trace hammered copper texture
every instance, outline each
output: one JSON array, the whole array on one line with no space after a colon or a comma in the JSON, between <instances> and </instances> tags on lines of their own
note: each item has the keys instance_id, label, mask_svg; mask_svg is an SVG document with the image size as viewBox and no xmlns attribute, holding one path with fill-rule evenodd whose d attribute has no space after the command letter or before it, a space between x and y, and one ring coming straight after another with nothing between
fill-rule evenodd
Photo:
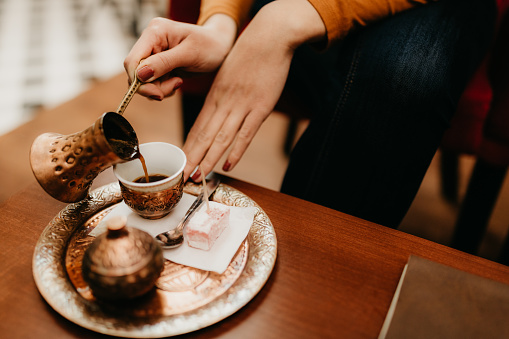
<instances>
[{"instance_id":1,"label":"hammered copper texture","mask_svg":"<svg viewBox=\"0 0 509 339\"><path fill-rule=\"evenodd\" d=\"M113 165L128 160L114 152L105 136L103 121L107 114L117 114L115 113L105 113L89 127L82 131L68 135L64 135L56 133L45 133L37 137L32 144L30 152L30 162L34 175L39 183L47 193L56 199L65 202L76 202L85 198L93 181L100 172ZM137 138L133 129L124 118L117 118L129 137L133 138L137 147ZM108 121L115 120L108 117Z\"/></svg>"},{"instance_id":2,"label":"hammered copper texture","mask_svg":"<svg viewBox=\"0 0 509 339\"><path fill-rule=\"evenodd\" d=\"M274 229L267 215L255 202L240 192L226 185L220 185L214 197L216 201L233 206L253 206L257 208L254 221L246 241L239 249L226 272L221 275L210 272L206 272L167 262L161 278L157 282L157 288L145 298L123 307L114 304L100 302L95 299L81 277L81 270L79 258L90 239L87 235L112 206L122 200L118 184L114 183L96 190L86 199L78 203L69 205L58 214L48 225L37 243L33 260L33 273L36 284L45 300L64 317L84 327L98 332L119 336L143 338L153 338L177 335L190 332L213 324L234 313L250 301L261 289L270 275L275 263L277 252L277 243ZM190 192L194 189L192 185L188 185L185 192ZM202 306L199 301L204 296L208 297ZM166 295L181 295L181 298L171 298Z\"/></svg>"}]
</instances>

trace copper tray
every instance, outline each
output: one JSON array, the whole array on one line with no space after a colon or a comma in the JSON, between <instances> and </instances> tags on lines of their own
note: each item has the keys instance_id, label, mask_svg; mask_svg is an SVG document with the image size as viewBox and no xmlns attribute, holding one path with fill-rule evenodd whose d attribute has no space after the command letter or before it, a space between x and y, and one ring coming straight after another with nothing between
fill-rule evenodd
<instances>
[{"instance_id":1,"label":"copper tray","mask_svg":"<svg viewBox=\"0 0 509 339\"><path fill-rule=\"evenodd\" d=\"M95 299L81 277L81 259L86 248L93 238L88 234L109 211L122 200L117 182L95 190L83 201L68 205L49 223L41 235L36 246L33 259L33 273L36 284L42 296L55 310L70 321L94 331L111 335L136 338L159 338L191 332L211 325L233 314L250 301L262 288L271 274L277 256L277 243L274 229L267 215L253 200L232 187L221 184L214 195L214 200L231 206L256 207L257 211L248 236L235 255L224 274L202 271L167 261L163 272L154 291L139 300L119 303L103 303ZM197 186L186 185L185 191L192 194L197 192Z\"/></svg>"}]
</instances>

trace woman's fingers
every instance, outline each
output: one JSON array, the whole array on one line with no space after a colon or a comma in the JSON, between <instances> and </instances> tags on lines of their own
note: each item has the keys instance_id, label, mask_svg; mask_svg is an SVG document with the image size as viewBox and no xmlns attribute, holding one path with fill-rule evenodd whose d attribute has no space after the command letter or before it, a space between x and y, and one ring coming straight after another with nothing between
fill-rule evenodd
<instances>
[{"instance_id":1,"label":"woman's fingers","mask_svg":"<svg viewBox=\"0 0 509 339\"><path fill-rule=\"evenodd\" d=\"M234 168L244 153L256 134L261 125L270 112L250 112L248 106L235 109L230 109L222 112L214 111L215 107L210 112L203 111L190 132L183 149L187 156L188 162L185 171L185 179L187 179L199 164L202 171L194 173L191 179L195 181L201 180L201 175L206 175L213 170L231 145L231 150L223 167L223 170L228 171Z\"/></svg>"},{"instance_id":2,"label":"woman's fingers","mask_svg":"<svg viewBox=\"0 0 509 339\"><path fill-rule=\"evenodd\" d=\"M224 121L227 117L226 111L216 112L216 104L210 104L211 100L206 100L205 104L189 133L182 150L186 153L187 159L187 164L184 170L184 176L186 180L189 176L200 163L204 157L206 153L223 124Z\"/></svg>"},{"instance_id":3,"label":"woman's fingers","mask_svg":"<svg viewBox=\"0 0 509 339\"><path fill-rule=\"evenodd\" d=\"M184 80L179 77L174 77L170 75L166 75L152 82L143 84L139 87L138 92L140 94L154 100L162 100L166 97L172 96L178 88L179 89L182 85Z\"/></svg>"},{"instance_id":4,"label":"woman's fingers","mask_svg":"<svg viewBox=\"0 0 509 339\"><path fill-rule=\"evenodd\" d=\"M254 138L259 129L266 118L272 112L262 112L261 114L257 114L253 113L248 115L244 121L233 143L232 149L230 151L225 162L221 168L225 171L229 171L233 169L238 163L250 144Z\"/></svg>"},{"instance_id":5,"label":"woman's fingers","mask_svg":"<svg viewBox=\"0 0 509 339\"><path fill-rule=\"evenodd\" d=\"M124 61L124 67L131 80L135 74L135 70L139 67L140 61L148 57L153 54L158 53L169 48L168 39L164 39L164 36L160 36L167 30L171 30L171 21L161 18L153 18L146 29L142 33L140 37L136 42L127 56Z\"/></svg>"},{"instance_id":6,"label":"woman's fingers","mask_svg":"<svg viewBox=\"0 0 509 339\"><path fill-rule=\"evenodd\" d=\"M151 82L169 73L178 68L186 68L192 66L197 63L196 54L192 53L193 49L189 47L187 43L184 42L174 47L169 49L147 57L142 60L136 70L139 79L144 82Z\"/></svg>"},{"instance_id":7,"label":"woman's fingers","mask_svg":"<svg viewBox=\"0 0 509 339\"><path fill-rule=\"evenodd\" d=\"M207 25L201 26L159 18L153 19L130 51L124 62L124 66L131 82L135 74L143 83L153 83L156 87L142 85L138 93L159 100L172 94L182 83L182 76L176 76L176 71L180 75L187 73L202 73L215 71L220 66L230 49L236 33L236 25L233 19L225 15L215 14L207 21Z\"/></svg>"},{"instance_id":8,"label":"woman's fingers","mask_svg":"<svg viewBox=\"0 0 509 339\"><path fill-rule=\"evenodd\" d=\"M239 112L232 112L224 122L221 128L215 136L209 148L205 150L205 155L200 164L203 171L202 175L206 175L213 170L216 165L234 141L244 121L245 113L241 111ZM193 180L200 180L200 178L193 177Z\"/></svg>"}]
</instances>

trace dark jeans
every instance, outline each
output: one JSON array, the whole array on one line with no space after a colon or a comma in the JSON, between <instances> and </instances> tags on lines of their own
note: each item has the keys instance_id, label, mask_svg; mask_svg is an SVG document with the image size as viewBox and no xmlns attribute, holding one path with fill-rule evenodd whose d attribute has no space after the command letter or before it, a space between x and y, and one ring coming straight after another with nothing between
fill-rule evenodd
<instances>
[{"instance_id":1,"label":"dark jeans","mask_svg":"<svg viewBox=\"0 0 509 339\"><path fill-rule=\"evenodd\" d=\"M397 227L407 212L455 111L458 100L470 77L484 56L492 37L496 10L493 0L444 0L417 7L358 30L325 53L321 53L306 45L296 52L286 87L305 101L312 111L311 123L293 150L281 191L288 194L390 227Z\"/></svg>"}]
</instances>

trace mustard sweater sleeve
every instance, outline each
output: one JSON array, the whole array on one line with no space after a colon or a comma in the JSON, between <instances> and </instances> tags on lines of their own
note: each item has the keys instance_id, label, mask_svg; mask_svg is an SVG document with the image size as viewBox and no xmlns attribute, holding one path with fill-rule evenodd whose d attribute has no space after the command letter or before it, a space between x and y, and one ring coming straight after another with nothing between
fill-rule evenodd
<instances>
[{"instance_id":1,"label":"mustard sweater sleeve","mask_svg":"<svg viewBox=\"0 0 509 339\"><path fill-rule=\"evenodd\" d=\"M436 0L308 0L318 12L322 19L326 27L327 33L327 41L329 46L334 41L345 37L352 28L359 26L364 26L371 22L390 16L420 4L424 4Z\"/></svg>"},{"instance_id":2,"label":"mustard sweater sleeve","mask_svg":"<svg viewBox=\"0 0 509 339\"><path fill-rule=\"evenodd\" d=\"M228 15L233 18L236 22L239 30L247 19L253 0L201 0L200 15L198 21L199 25L203 24L208 18L214 14L222 13Z\"/></svg>"}]
</instances>

